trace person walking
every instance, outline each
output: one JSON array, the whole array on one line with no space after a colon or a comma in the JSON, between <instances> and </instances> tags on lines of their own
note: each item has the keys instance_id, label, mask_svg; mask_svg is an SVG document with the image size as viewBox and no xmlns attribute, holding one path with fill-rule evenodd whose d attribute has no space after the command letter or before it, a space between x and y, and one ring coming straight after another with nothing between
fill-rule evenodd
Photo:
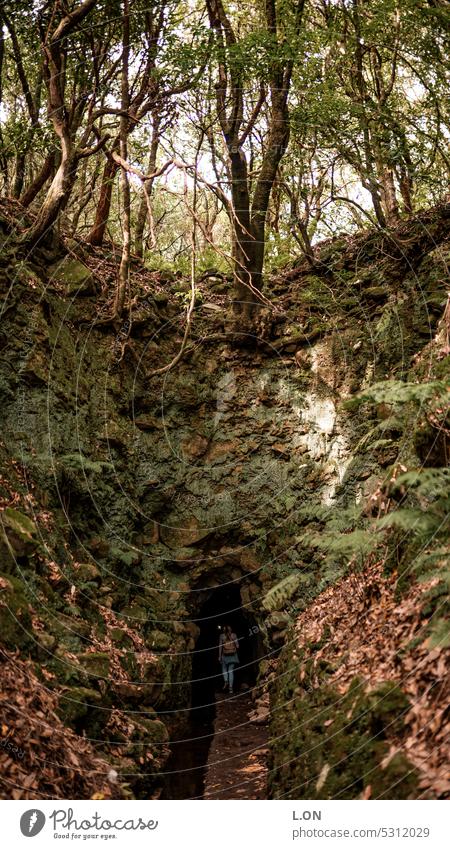
<instances>
[{"instance_id":1,"label":"person walking","mask_svg":"<svg viewBox=\"0 0 450 849\"><path fill-rule=\"evenodd\" d=\"M223 691L227 690L231 694L233 693L234 679L234 669L239 663L239 659L238 654L239 644L237 636L234 632L229 624L226 624L222 630L219 641L219 661L222 666L222 671L224 682Z\"/></svg>"}]
</instances>

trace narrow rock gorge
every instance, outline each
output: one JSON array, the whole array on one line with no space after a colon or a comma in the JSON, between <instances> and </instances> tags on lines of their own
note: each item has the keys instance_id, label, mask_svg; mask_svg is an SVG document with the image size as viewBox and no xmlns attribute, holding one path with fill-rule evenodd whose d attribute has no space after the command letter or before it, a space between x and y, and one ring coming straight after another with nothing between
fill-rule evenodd
<instances>
[{"instance_id":1,"label":"narrow rock gorge","mask_svg":"<svg viewBox=\"0 0 450 849\"><path fill-rule=\"evenodd\" d=\"M391 239L372 231L322 242L316 249L314 267L303 258L272 276L264 289L274 308L262 311L255 338L239 341L230 322L226 279L211 274L199 281L191 334L182 359L163 375L152 374L176 356L184 333L179 305L189 286L184 277L148 271L137 259L130 268L135 296L130 317L108 322L100 309L106 280L116 274L115 255L74 240L62 248L48 243L29 255L15 237L20 213L8 206L2 214L0 418L0 503L2 510L0 597L2 720L24 757L6 752L0 783L4 796L36 798L240 798L238 787L250 798L442 798L450 794L446 744L450 722L445 699L449 662L448 601L448 498L449 422L445 395L449 375L448 212L431 211L416 231L401 224ZM234 700L217 700L221 683L217 655L218 628L228 618L241 641ZM228 768L214 767L229 751Z\"/></svg>"}]
</instances>

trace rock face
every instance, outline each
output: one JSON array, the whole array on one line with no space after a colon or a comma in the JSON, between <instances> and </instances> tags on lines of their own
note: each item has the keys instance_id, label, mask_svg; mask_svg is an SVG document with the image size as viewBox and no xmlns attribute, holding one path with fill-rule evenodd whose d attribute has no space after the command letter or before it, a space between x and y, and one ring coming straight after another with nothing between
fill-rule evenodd
<instances>
[{"instance_id":1,"label":"rock face","mask_svg":"<svg viewBox=\"0 0 450 849\"><path fill-rule=\"evenodd\" d=\"M63 263L51 271L49 288L44 270L33 288L14 267L2 271L1 286L5 295L14 276L15 309L8 311L2 328L1 407L1 503L11 505L5 513L0 581L9 603L0 603L0 616L7 647L17 644L37 662L48 685L61 695L60 714L72 730L105 740L105 753L118 771L137 773L131 792L147 798L158 789L158 776L168 755L167 733L186 719L190 701L191 654L198 634L193 620L217 587L232 581L239 586L242 602L258 624L262 652L281 652L279 679L262 659L259 675L272 677L272 700L277 706L292 697L294 685L283 671L296 664L289 634L296 619L320 593L344 574L353 555L325 555L319 537L335 519L338 530L353 529L348 513L363 509L400 456L417 457L407 417L399 418L393 409L345 409L342 403L386 376L405 376L426 340L416 332L431 320L433 333L439 316L427 316L420 296L442 297L438 256L427 259L416 288L414 275L403 280L403 290L383 303L373 292L371 314L353 298L330 305L317 296L316 279L290 283L289 299L314 313L318 338L304 349L294 342L246 353L223 341L198 347L163 378L148 380L143 372L171 359L178 345L177 332L162 331L157 344L148 344L149 332L166 325L173 298L164 292L139 314L131 334L133 353L117 351L123 330L89 326L95 307L90 269ZM295 774L279 766L300 750L288 750L275 725L272 795L286 795L313 770L324 777L325 754ZM317 709L349 712L353 698L347 693L339 709L337 690L317 700ZM200 328L215 330L216 311L199 311ZM127 712L138 707L140 711L130 738L125 730ZM370 724L355 727L349 746L370 735ZM413 778L400 792L415 795ZM356 276L348 274L344 285L351 291ZM380 752L371 751L367 767L376 762Z\"/></svg>"},{"instance_id":2,"label":"rock face","mask_svg":"<svg viewBox=\"0 0 450 849\"><path fill-rule=\"evenodd\" d=\"M50 283L55 283L63 285L66 296L96 295L97 288L94 273L85 265L76 259L65 257L63 259L48 268L48 275Z\"/></svg>"}]
</instances>

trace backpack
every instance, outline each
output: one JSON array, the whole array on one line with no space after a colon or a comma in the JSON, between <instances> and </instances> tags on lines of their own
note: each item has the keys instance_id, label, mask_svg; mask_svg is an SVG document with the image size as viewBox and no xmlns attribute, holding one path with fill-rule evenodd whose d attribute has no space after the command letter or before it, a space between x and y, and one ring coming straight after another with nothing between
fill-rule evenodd
<instances>
[{"instance_id":1,"label":"backpack","mask_svg":"<svg viewBox=\"0 0 450 849\"><path fill-rule=\"evenodd\" d=\"M228 641L224 641L223 645L222 646L222 651L224 655L234 655L237 651L235 643L233 639L229 639Z\"/></svg>"}]
</instances>

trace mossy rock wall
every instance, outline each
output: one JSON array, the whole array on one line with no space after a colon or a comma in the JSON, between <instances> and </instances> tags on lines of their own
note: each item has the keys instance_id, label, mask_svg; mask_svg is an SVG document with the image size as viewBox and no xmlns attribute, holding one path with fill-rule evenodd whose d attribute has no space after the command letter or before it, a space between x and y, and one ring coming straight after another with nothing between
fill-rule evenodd
<instances>
[{"instance_id":1,"label":"mossy rock wall","mask_svg":"<svg viewBox=\"0 0 450 849\"><path fill-rule=\"evenodd\" d=\"M332 319L323 320L323 282L312 276L306 288L293 283L286 344L246 352L224 341L196 348L163 378L147 380L136 362L149 369L171 359L180 341L170 322L180 314L174 292L153 292L137 309L129 350L121 357L122 328L91 325L97 302L92 276L81 267L72 276L70 263L50 277L42 262L35 270L13 261L0 272L0 292L5 299L13 282L13 308L6 311L0 338L1 502L24 516L22 523L6 512L0 545L2 581L9 606L0 606L6 645L16 645L37 662L43 682L61 693L61 717L80 733L89 731L106 740L114 738L114 711L142 710L169 729L174 713L186 718L190 699L191 676L192 622L206 596L220 583L238 580L243 598L262 627L268 651L278 651L297 612L337 575L317 550L305 554L304 538L325 509L337 515L370 495L402 452L414 453L414 434L408 433L406 420L387 423L383 413L344 410L340 403L385 374L402 376L436 325L442 281L429 257L418 290L413 277L405 279L402 292L383 301L368 290L375 309L358 313L354 300L326 303ZM327 779L331 791L342 794L359 768L380 770L384 740L369 745L370 720L360 719L348 731L341 719ZM274 753L273 795L300 785L312 793L325 762L319 746L308 762L297 759L306 742L301 730L289 742L292 764L280 771L281 743ZM135 733L148 743L155 765L148 782L138 777L133 791L150 795L166 751L143 721ZM358 742L367 740L366 752L339 779L335 767L345 748ZM296 700L290 718L281 704L288 682L275 685L275 705L281 700L275 731L282 736L302 706ZM297 340L296 306L310 310L314 342L306 348ZM318 709L331 717L339 697L330 690L317 704L312 696L305 707L308 718ZM220 330L223 317L200 309L197 319L201 332ZM146 775L136 747L111 756ZM414 792L406 777L397 790L405 796ZM363 446L369 434L378 438L378 448ZM346 285L354 288L355 276L348 271ZM361 694L361 716L368 697Z\"/></svg>"}]
</instances>

